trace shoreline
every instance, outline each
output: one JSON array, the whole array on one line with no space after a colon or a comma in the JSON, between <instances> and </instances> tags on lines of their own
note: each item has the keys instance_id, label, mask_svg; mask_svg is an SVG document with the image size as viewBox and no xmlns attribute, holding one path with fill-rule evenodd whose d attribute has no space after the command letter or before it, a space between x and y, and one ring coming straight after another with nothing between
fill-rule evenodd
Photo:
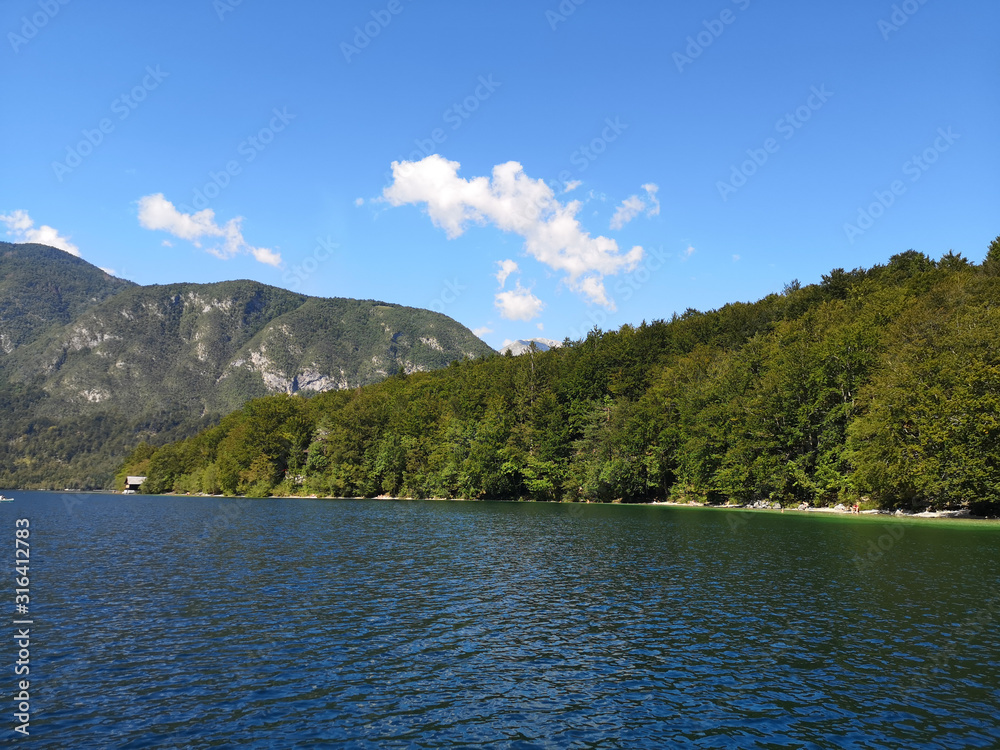
<instances>
[{"instance_id":1,"label":"shoreline","mask_svg":"<svg viewBox=\"0 0 1000 750\"><path fill-rule=\"evenodd\" d=\"M844 506L826 507L782 507L778 508L727 504L713 505L694 502L658 501L633 503L613 502L607 503L585 502L516 500L477 500L466 498L415 498L381 495L370 498L308 495L273 495L263 498L240 495L227 496L198 493L186 493L180 494L171 492L158 495L164 497L184 497L226 500L278 500L295 499L407 501L532 503L561 506L667 507L700 510L715 510L760 513L784 513L855 518L903 519L941 521L964 521L1000 523L1000 518L995 518L972 515L969 510L906 512L901 510L893 511L870 509L855 513ZM121 496L126 497L142 495L128 495L112 490L40 490L6 489L2 492L16 493L25 492L41 492L56 494L69 492Z\"/></svg>"}]
</instances>

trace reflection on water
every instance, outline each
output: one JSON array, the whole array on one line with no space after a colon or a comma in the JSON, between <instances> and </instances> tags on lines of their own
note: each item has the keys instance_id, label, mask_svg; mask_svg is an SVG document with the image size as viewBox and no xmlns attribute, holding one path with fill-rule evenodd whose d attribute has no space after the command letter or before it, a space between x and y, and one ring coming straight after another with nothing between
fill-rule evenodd
<instances>
[{"instance_id":1,"label":"reflection on water","mask_svg":"<svg viewBox=\"0 0 1000 750\"><path fill-rule=\"evenodd\" d=\"M1000 647L992 636L1000 619L1000 530L993 526L758 513L733 522L731 512L668 508L424 502L288 500L252 501L86 495L69 510L58 494L17 493L17 503L0 509L5 526L26 515L32 523L33 743L72 747L186 747L339 743L430 747L497 743L501 746L885 747L991 747L999 745ZM894 544L862 567L856 561L891 530Z\"/></svg>"}]
</instances>

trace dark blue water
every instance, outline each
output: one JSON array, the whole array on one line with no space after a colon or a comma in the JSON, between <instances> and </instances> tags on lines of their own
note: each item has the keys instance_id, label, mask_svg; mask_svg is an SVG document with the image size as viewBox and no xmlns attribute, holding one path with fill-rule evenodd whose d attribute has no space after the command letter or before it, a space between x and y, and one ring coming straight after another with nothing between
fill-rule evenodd
<instances>
[{"instance_id":1,"label":"dark blue water","mask_svg":"<svg viewBox=\"0 0 1000 750\"><path fill-rule=\"evenodd\" d=\"M31 746L42 747L680 747L1000 747L1000 589L1000 529L995 526L648 507L371 501L256 500L17 493L15 504L0 506L0 535L13 547L15 517L31 521ZM0 678L4 698L13 695L15 647L7 638L9 667ZM14 740L12 709L0 721L0 739ZM4 608L13 613L13 583Z\"/></svg>"}]
</instances>

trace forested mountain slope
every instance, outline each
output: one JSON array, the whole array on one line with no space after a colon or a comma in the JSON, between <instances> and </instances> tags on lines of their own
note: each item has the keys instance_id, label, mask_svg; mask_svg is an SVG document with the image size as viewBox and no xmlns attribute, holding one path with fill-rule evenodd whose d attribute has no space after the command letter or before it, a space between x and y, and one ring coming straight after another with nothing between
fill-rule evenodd
<instances>
[{"instance_id":1,"label":"forested mountain slope","mask_svg":"<svg viewBox=\"0 0 1000 750\"><path fill-rule=\"evenodd\" d=\"M252 281L141 286L115 280L89 264L53 248L12 246L15 250L0 259L0 278L6 283L2 321L18 343L0 362L0 405L6 408L0 433L0 486L45 487L109 487L116 467L137 440L166 441L193 434L251 399L269 394L349 388L372 383L398 372L413 372L445 366L454 359L484 355L492 351L463 326L441 314L376 301L309 297ZM38 295L56 288L61 289L61 305L28 304ZM33 308L28 325L12 310Z\"/></svg>"},{"instance_id":2,"label":"forested mountain slope","mask_svg":"<svg viewBox=\"0 0 1000 750\"><path fill-rule=\"evenodd\" d=\"M870 269L834 270L815 285L789 284L783 292L758 301L607 332L593 331L585 340L549 351L457 363L441 371L398 376L360 390L322 394L308 399L278 396L253 401L212 429L186 441L157 449L140 445L121 471L150 475L145 489L261 494L272 492L352 496L389 495L551 500L644 501L660 498L826 504L859 498L881 506L988 507L1000 500L1000 237L981 266L950 253L936 261L912 250Z\"/></svg>"},{"instance_id":3,"label":"forested mountain slope","mask_svg":"<svg viewBox=\"0 0 1000 750\"><path fill-rule=\"evenodd\" d=\"M92 306L134 285L132 282L116 278L77 257L56 248L37 244L16 244L0 242L0 357L34 340L43 332L54 325L64 325Z\"/></svg>"}]
</instances>

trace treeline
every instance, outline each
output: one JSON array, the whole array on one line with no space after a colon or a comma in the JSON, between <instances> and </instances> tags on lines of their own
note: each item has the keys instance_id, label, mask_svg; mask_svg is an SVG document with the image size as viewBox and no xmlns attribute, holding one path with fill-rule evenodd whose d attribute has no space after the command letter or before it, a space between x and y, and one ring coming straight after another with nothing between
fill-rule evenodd
<instances>
[{"instance_id":1,"label":"treeline","mask_svg":"<svg viewBox=\"0 0 1000 750\"><path fill-rule=\"evenodd\" d=\"M390 496L640 502L658 499L829 504L860 499L882 507L970 507L986 513L1000 501L1000 237L980 266L950 252L937 262L912 250L870 269L834 270L813 286L791 285L753 304L732 304L706 314L691 310L670 320L589 335L558 350L464 361L435 372L401 375L357 390L257 399L194 438L155 449L141 444L118 473L147 475L144 492L198 492L252 495Z\"/></svg>"}]
</instances>

